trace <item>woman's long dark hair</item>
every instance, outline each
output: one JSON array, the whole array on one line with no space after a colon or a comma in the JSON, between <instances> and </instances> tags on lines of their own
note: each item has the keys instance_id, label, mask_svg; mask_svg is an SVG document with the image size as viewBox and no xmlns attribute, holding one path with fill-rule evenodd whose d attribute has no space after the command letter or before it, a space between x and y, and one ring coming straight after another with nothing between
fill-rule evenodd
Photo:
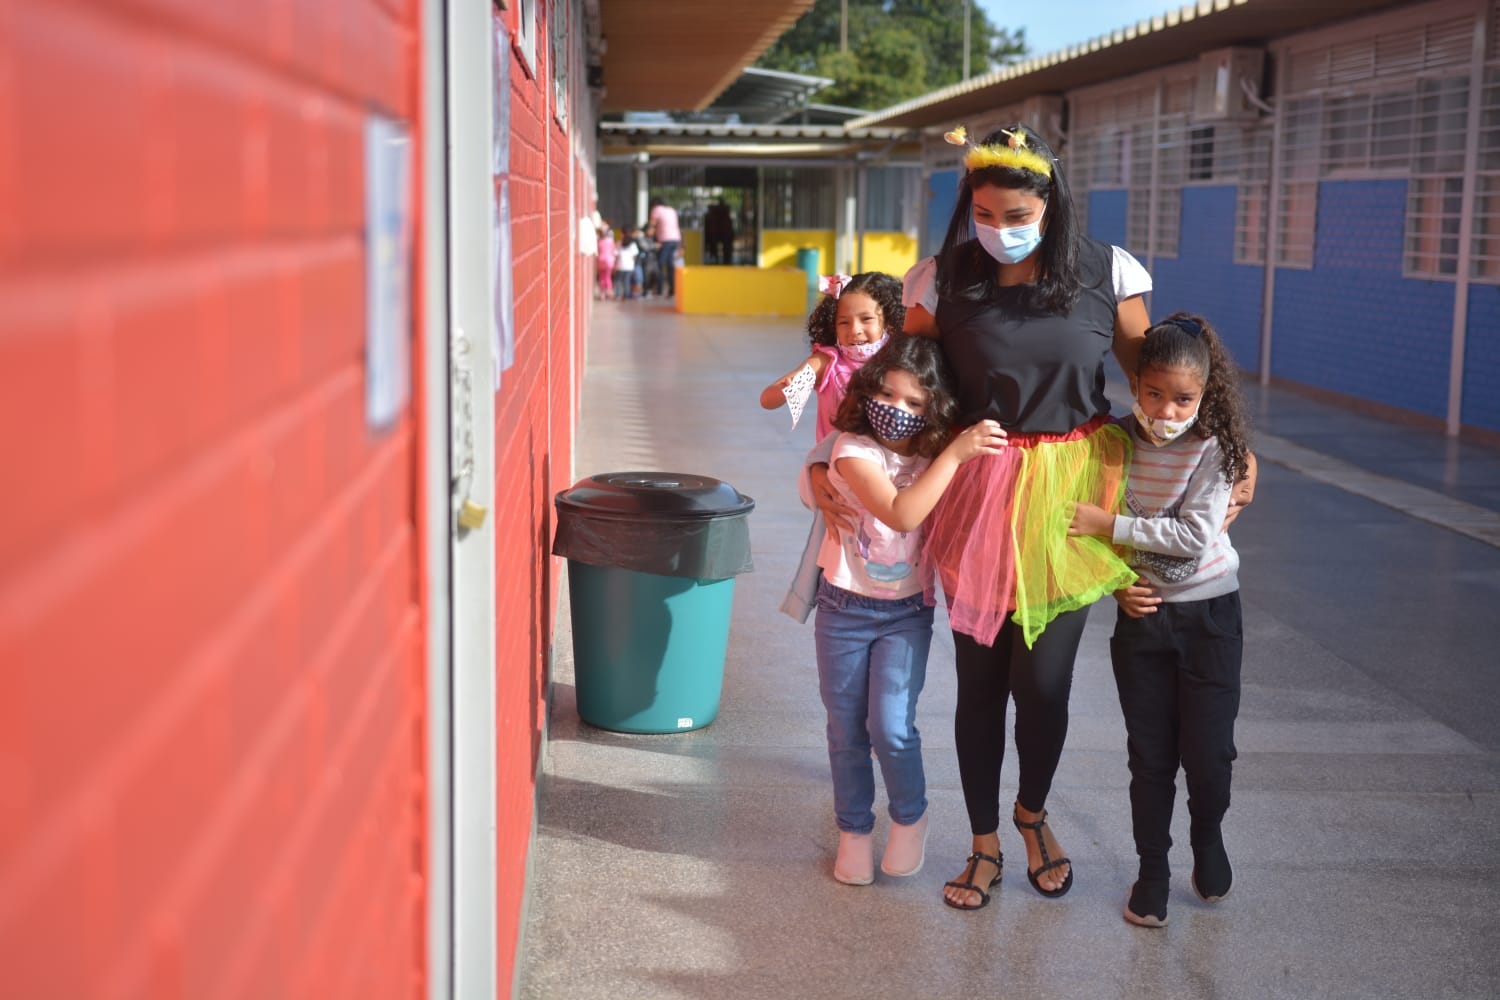
<instances>
[{"instance_id":1,"label":"woman's long dark hair","mask_svg":"<svg viewBox=\"0 0 1500 1000\"><path fill-rule=\"evenodd\" d=\"M910 372L929 395L926 426L913 437L917 453L929 458L936 457L948 443L959 406L952 390L952 381L940 348L935 340L893 332L888 343L854 373L831 424L838 429L868 436L876 437L865 412L865 401L879 392L889 371L900 370Z\"/></svg>"},{"instance_id":2,"label":"woman's long dark hair","mask_svg":"<svg viewBox=\"0 0 1500 1000\"><path fill-rule=\"evenodd\" d=\"M1148 371L1181 368L1196 370L1204 382L1197 419L1192 429L1199 437L1217 437L1223 456L1223 472L1232 486L1247 475L1250 437L1245 404L1240 389L1239 368L1219 336L1206 319L1196 314L1178 312L1152 326L1147 332L1137 363L1137 378Z\"/></svg>"},{"instance_id":3,"label":"woman's long dark hair","mask_svg":"<svg viewBox=\"0 0 1500 1000\"><path fill-rule=\"evenodd\" d=\"M902 281L884 272L864 272L853 276L841 290L839 297L823 294L808 317L807 328L811 345L837 346L836 322L838 298L850 292L858 292L869 296L881 311L885 331L892 333L901 332L904 324L905 308L902 302Z\"/></svg>"},{"instance_id":4,"label":"woman's long dark hair","mask_svg":"<svg viewBox=\"0 0 1500 1000\"><path fill-rule=\"evenodd\" d=\"M1036 282L1019 288L1020 307L1029 312L1066 315L1077 300L1083 283L1079 263L1080 236L1070 189L1061 165L1050 146L1028 126L1017 123L990 133L981 144L1006 145L1012 132L1023 134L1027 147L1051 163L1051 178L1019 167L989 166L968 171L960 184L957 199L937 263L937 288L942 297L975 301L991 298L997 289L997 264L975 239L972 217L973 191L976 187L989 186L1021 190L1046 200L1045 231L1037 251L1038 267Z\"/></svg>"}]
</instances>

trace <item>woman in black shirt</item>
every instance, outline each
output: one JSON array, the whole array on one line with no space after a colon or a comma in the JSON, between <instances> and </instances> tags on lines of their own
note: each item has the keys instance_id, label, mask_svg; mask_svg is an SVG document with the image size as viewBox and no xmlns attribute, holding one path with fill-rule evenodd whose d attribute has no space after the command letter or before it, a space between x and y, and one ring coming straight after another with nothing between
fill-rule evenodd
<instances>
[{"instance_id":1,"label":"woman in black shirt","mask_svg":"<svg viewBox=\"0 0 1500 1000\"><path fill-rule=\"evenodd\" d=\"M1109 422L1103 363L1111 351L1130 373L1150 321L1142 299L1151 279L1130 254L1080 234L1062 168L1046 142L1019 123L968 148L959 196L941 253L914 266L906 277L907 333L937 338L957 380L962 425L991 417L1008 431L1009 448L966 465L928 521L926 554L942 584L955 637L958 683L955 737L974 846L964 873L945 887L945 903L964 910L982 907L1000 878L999 789L1007 699L1014 696L1020 777L1012 818L1026 845L1028 879L1043 896L1062 896L1073 884L1071 865L1047 826L1044 806L1065 740L1073 665L1089 606L1099 598L1134 582L1136 576L1103 538L1082 544L1067 535L1069 501L1086 501L1113 510L1122 494L1132 446L1128 436ZM961 130L948 138L967 144Z\"/></svg>"}]
</instances>

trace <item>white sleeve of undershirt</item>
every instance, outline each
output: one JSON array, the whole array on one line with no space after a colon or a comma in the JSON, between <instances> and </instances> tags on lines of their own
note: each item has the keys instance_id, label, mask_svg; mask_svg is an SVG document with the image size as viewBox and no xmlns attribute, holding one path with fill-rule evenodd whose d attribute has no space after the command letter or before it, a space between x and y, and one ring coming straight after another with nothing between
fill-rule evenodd
<instances>
[{"instance_id":1,"label":"white sleeve of undershirt","mask_svg":"<svg viewBox=\"0 0 1500 1000\"><path fill-rule=\"evenodd\" d=\"M1112 271L1116 297L1118 302L1136 295L1144 294L1152 289L1152 280L1148 272L1135 257L1121 247L1112 246Z\"/></svg>"},{"instance_id":2,"label":"white sleeve of undershirt","mask_svg":"<svg viewBox=\"0 0 1500 1000\"><path fill-rule=\"evenodd\" d=\"M934 256L922 259L907 271L903 280L902 304L906 307L920 306L932 315L936 314L938 299L936 284L936 261Z\"/></svg>"}]
</instances>

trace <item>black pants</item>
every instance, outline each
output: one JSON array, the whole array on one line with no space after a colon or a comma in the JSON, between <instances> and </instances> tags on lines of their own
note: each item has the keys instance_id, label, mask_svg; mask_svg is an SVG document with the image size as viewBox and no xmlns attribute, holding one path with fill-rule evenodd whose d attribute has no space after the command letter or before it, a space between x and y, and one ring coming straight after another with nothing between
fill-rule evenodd
<instances>
[{"instance_id":1,"label":"black pants","mask_svg":"<svg viewBox=\"0 0 1500 1000\"><path fill-rule=\"evenodd\" d=\"M1031 649L1025 647L1020 628L1007 618L992 646L984 646L968 635L954 632L957 674L957 706L955 714L955 738L961 781L973 835L990 834L999 828L999 783L1006 738L1005 725L1008 697L1016 702L1015 736L1020 770L1018 800L1024 808L1035 813L1043 809L1067 734L1068 707L1075 657L1089 611L1087 607L1060 615L1048 624Z\"/></svg>"},{"instance_id":2,"label":"black pants","mask_svg":"<svg viewBox=\"0 0 1500 1000\"><path fill-rule=\"evenodd\" d=\"M1206 600L1161 604L1157 613L1134 619L1119 611L1111 645L1111 658L1126 726L1133 830L1142 878L1167 878L1177 768L1183 769L1189 794L1190 836L1194 847L1218 842L1221 821L1229 806L1232 763L1236 756L1234 729L1241 693L1242 617L1238 591Z\"/></svg>"}]
</instances>

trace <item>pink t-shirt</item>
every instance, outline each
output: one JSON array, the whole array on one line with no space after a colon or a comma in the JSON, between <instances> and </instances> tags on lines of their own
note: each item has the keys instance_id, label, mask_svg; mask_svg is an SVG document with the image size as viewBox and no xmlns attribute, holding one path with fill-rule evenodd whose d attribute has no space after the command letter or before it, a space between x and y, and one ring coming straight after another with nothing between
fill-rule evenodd
<instances>
[{"instance_id":1,"label":"pink t-shirt","mask_svg":"<svg viewBox=\"0 0 1500 1000\"><path fill-rule=\"evenodd\" d=\"M814 350L828 358L829 362L815 387L818 401L816 424L816 438L819 442L833 430L832 420L847 391L848 384L853 374L864 363L849 360L837 347L814 345Z\"/></svg>"},{"instance_id":2,"label":"pink t-shirt","mask_svg":"<svg viewBox=\"0 0 1500 1000\"><path fill-rule=\"evenodd\" d=\"M896 532L865 509L837 468L840 458L857 458L871 461L883 468L898 491L914 483L931 462L921 455L900 456L872 438L845 432L834 443L828 481L858 513L856 529L853 533L840 529L837 542L824 536L817 561L829 583L862 596L894 600L925 591L931 574L920 560L922 528L907 532Z\"/></svg>"},{"instance_id":3,"label":"pink t-shirt","mask_svg":"<svg viewBox=\"0 0 1500 1000\"><path fill-rule=\"evenodd\" d=\"M661 203L650 210L648 220L656 223L656 240L660 243L671 241L681 242L681 233L677 210L667 205Z\"/></svg>"}]
</instances>

